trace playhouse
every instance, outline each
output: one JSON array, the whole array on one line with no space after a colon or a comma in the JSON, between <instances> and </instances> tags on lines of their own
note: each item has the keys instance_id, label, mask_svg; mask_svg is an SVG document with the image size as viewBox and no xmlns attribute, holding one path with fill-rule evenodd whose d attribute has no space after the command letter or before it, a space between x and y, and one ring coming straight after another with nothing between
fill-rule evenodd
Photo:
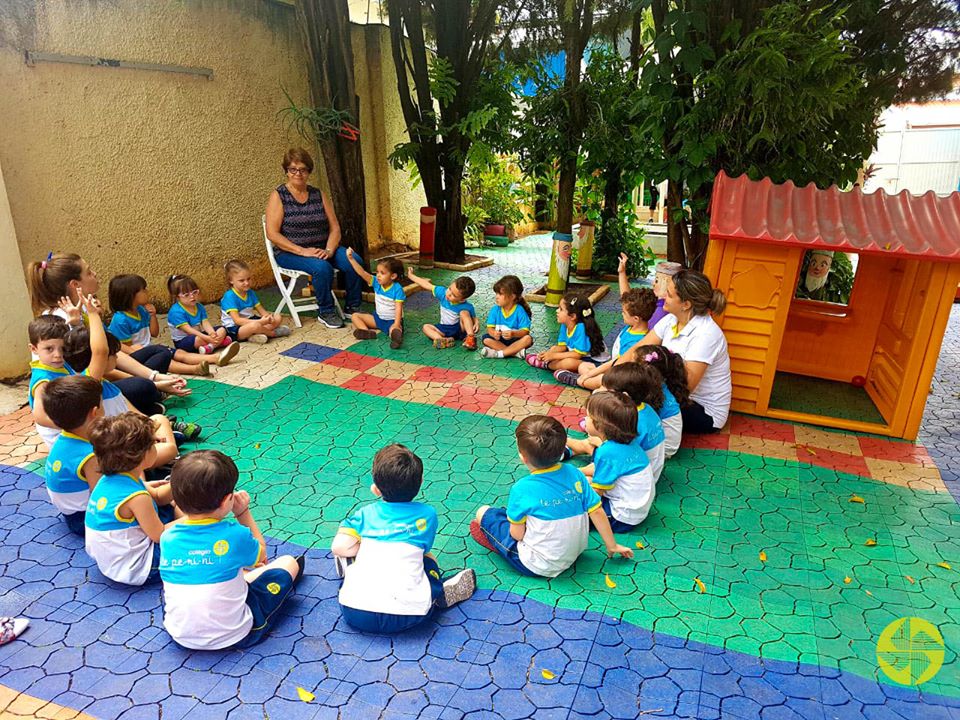
<instances>
[{"instance_id":1,"label":"playhouse","mask_svg":"<svg viewBox=\"0 0 960 720\"><path fill-rule=\"evenodd\" d=\"M718 321L728 339L733 383L732 410L755 415L911 439L917 435L950 311L960 280L960 192L947 196L874 193L807 187L730 177L721 171L715 182L711 208L710 244L704 270L715 286L726 292L729 305Z\"/></svg>"}]
</instances>

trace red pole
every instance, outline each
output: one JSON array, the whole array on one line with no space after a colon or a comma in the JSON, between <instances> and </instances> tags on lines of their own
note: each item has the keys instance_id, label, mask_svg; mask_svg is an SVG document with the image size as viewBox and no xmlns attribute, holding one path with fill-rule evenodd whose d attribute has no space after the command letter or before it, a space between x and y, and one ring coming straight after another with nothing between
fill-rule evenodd
<instances>
[{"instance_id":1,"label":"red pole","mask_svg":"<svg viewBox=\"0 0 960 720\"><path fill-rule=\"evenodd\" d=\"M425 206L420 208L420 231L419 264L422 267L432 267L434 264L434 250L437 209Z\"/></svg>"}]
</instances>

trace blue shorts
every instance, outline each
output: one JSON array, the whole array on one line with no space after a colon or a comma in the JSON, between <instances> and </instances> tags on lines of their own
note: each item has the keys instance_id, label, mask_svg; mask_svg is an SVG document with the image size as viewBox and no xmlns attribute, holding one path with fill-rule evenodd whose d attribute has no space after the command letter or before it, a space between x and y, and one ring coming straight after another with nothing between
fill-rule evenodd
<instances>
[{"instance_id":1,"label":"blue shorts","mask_svg":"<svg viewBox=\"0 0 960 720\"><path fill-rule=\"evenodd\" d=\"M264 572L255 580L249 584L246 602L250 608L253 616L253 623L250 633L235 646L239 648L247 648L260 642L266 637L274 620L277 612L294 590L294 580L288 572L281 568L273 568Z\"/></svg>"},{"instance_id":2,"label":"blue shorts","mask_svg":"<svg viewBox=\"0 0 960 720\"><path fill-rule=\"evenodd\" d=\"M439 324L439 323L434 326L444 337L450 337L456 340L462 340L466 338L467 334L463 329L460 323L444 324Z\"/></svg>"},{"instance_id":3,"label":"blue shorts","mask_svg":"<svg viewBox=\"0 0 960 720\"><path fill-rule=\"evenodd\" d=\"M502 556L519 572L524 575L537 577L538 575L526 567L519 558L518 549L518 542L510 534L510 523L507 517L505 508L499 507L490 507L481 518L480 525L484 533L493 546L496 552Z\"/></svg>"},{"instance_id":4,"label":"blue shorts","mask_svg":"<svg viewBox=\"0 0 960 720\"><path fill-rule=\"evenodd\" d=\"M628 533L635 529L638 525L629 525L618 520L613 517L611 511L610 503L607 497L603 496L601 499L601 505L609 521L611 528L614 533ZM593 527L591 523L591 528Z\"/></svg>"},{"instance_id":5,"label":"blue shorts","mask_svg":"<svg viewBox=\"0 0 960 720\"><path fill-rule=\"evenodd\" d=\"M238 334L240 327L238 324L233 326L224 326L228 336L235 342L239 342ZM247 319L253 320L257 320L261 319L261 316L255 315Z\"/></svg>"},{"instance_id":6,"label":"blue shorts","mask_svg":"<svg viewBox=\"0 0 960 720\"><path fill-rule=\"evenodd\" d=\"M360 610L341 605L342 614L346 623L351 627L362 632L377 634L392 634L404 631L416 626L428 619L437 608L436 600L443 595L442 577L435 559L430 554L425 554L423 559L424 569L431 587L431 594L434 603L425 615L402 615Z\"/></svg>"},{"instance_id":7,"label":"blue shorts","mask_svg":"<svg viewBox=\"0 0 960 720\"><path fill-rule=\"evenodd\" d=\"M386 335L389 336L390 331L392 328L394 320L392 319L387 320L382 318L374 312L373 315L374 320L378 329ZM401 319L401 330L403 327L403 323Z\"/></svg>"},{"instance_id":8,"label":"blue shorts","mask_svg":"<svg viewBox=\"0 0 960 720\"><path fill-rule=\"evenodd\" d=\"M62 515L70 531L75 534L81 537L85 537L85 511L76 512Z\"/></svg>"},{"instance_id":9,"label":"blue shorts","mask_svg":"<svg viewBox=\"0 0 960 720\"><path fill-rule=\"evenodd\" d=\"M196 338L192 335L187 335L187 336L179 340L174 341L174 346L178 349L193 353L197 353L197 347L195 343ZM214 330L218 330L221 326L214 326ZM229 329L228 334L229 336Z\"/></svg>"},{"instance_id":10,"label":"blue shorts","mask_svg":"<svg viewBox=\"0 0 960 720\"><path fill-rule=\"evenodd\" d=\"M526 336L514 337L507 339L495 339L489 334L485 332L482 336L482 340L488 339L501 343L506 346L512 345L515 342Z\"/></svg>"}]
</instances>

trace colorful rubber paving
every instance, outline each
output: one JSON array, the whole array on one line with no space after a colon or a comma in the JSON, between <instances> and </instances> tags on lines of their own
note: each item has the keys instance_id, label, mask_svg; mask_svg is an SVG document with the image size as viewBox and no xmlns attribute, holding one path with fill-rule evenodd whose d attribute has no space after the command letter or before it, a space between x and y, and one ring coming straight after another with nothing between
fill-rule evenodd
<instances>
[{"instance_id":1,"label":"colorful rubber paving","mask_svg":"<svg viewBox=\"0 0 960 720\"><path fill-rule=\"evenodd\" d=\"M194 396L177 403L176 412L204 424L202 447L223 449L236 459L273 553L308 551L307 577L270 639L248 651L194 652L176 647L162 628L161 588L127 589L105 580L52 510L40 479L43 450L24 410L0 419L0 614L30 616L32 625L21 639L0 648L0 716L63 718L630 718L652 716L708 718L960 718L960 441L954 427L960 411L960 313L954 312L919 445L733 415L724 434L690 439L663 472L653 512L638 531L621 539L637 549L635 561L604 558L598 539L572 569L552 580L521 578L469 539L466 526L479 504L505 501L512 480L522 473L512 437L516 421L531 413L547 413L575 428L585 395L518 361L485 360L459 349L436 351L412 330L436 318L436 306L426 292L410 297L407 342L396 352L383 340L358 343L345 331L326 330L311 322L287 340L244 348L240 361L222 371L215 381L194 381ZM421 498L437 507L441 523L436 549L442 569L476 568L480 589L473 599L400 637L358 635L341 621L336 598L338 587L327 547L341 518L369 500L369 468L375 451L387 442L405 442L423 458L427 475ZM944 639L943 666L920 686L897 684L878 668L877 642L888 624L906 616L936 625ZM541 236L495 252L496 264L475 273L481 315L490 307L490 286L497 277L513 271L530 286L541 283L549 247ZM895 643L882 658L915 679L927 668L928 656ZM534 335L543 346L557 333L553 313L535 307ZM598 310L601 326L613 333L620 312L612 292ZM425 272L441 284L454 273Z\"/></svg>"}]
</instances>

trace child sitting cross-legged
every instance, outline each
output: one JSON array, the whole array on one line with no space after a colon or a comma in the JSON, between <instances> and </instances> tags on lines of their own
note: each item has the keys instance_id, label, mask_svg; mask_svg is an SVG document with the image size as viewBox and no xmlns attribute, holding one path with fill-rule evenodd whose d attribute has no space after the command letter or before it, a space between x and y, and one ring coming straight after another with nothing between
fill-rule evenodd
<instances>
[{"instance_id":1,"label":"child sitting cross-legged","mask_svg":"<svg viewBox=\"0 0 960 720\"><path fill-rule=\"evenodd\" d=\"M480 508L470 526L470 534L479 544L502 555L519 573L530 576L555 577L571 566L586 548L590 523L594 525L604 541L608 557L617 554L625 558L633 557L633 549L617 544L599 496L590 486L582 472L573 466L561 464L567 434L557 419L546 416L529 416L518 424L516 435L520 458L531 472L511 487L506 508L485 506Z\"/></svg>"},{"instance_id":2,"label":"child sitting cross-legged","mask_svg":"<svg viewBox=\"0 0 960 720\"><path fill-rule=\"evenodd\" d=\"M483 348L480 353L483 358L493 358L500 359L512 357L524 358L529 347L534 343L531 334L531 308L523 296L525 287L516 275L508 275L499 279L493 286L495 297L495 304L489 312L486 325L486 332L482 338Z\"/></svg>"},{"instance_id":3,"label":"child sitting cross-legged","mask_svg":"<svg viewBox=\"0 0 960 720\"><path fill-rule=\"evenodd\" d=\"M355 337L359 339L374 339L380 331L389 337L392 350L401 347L403 337L403 305L406 299L405 293L400 283L403 273L403 263L396 258L383 258L378 261L376 267L376 275L370 274L358 260L352 249L348 247L346 251L347 258L359 276L373 288L375 296L375 310L373 314L354 312L351 316Z\"/></svg>"},{"instance_id":4,"label":"child sitting cross-legged","mask_svg":"<svg viewBox=\"0 0 960 720\"><path fill-rule=\"evenodd\" d=\"M463 347L468 350L477 350L476 336L479 326L474 306L466 300L475 293L475 284L471 277L465 276L458 277L447 287L433 285L430 281L415 274L412 267L407 267L407 275L409 279L435 296L439 303L440 313L440 321L437 325L427 324L422 327L424 334L432 341L435 348L440 349L450 348L459 340L463 340Z\"/></svg>"},{"instance_id":5,"label":"child sitting cross-legged","mask_svg":"<svg viewBox=\"0 0 960 720\"><path fill-rule=\"evenodd\" d=\"M44 386L43 400L45 413L63 431L53 444L45 464L45 484L52 503L61 513L70 531L84 536L84 518L91 491L101 476L100 469L89 440L91 426L102 414L101 404L102 399L100 382L90 377L79 374L56 378Z\"/></svg>"},{"instance_id":6,"label":"child sitting cross-legged","mask_svg":"<svg viewBox=\"0 0 960 720\"><path fill-rule=\"evenodd\" d=\"M159 579L160 538L165 528L174 521L176 514L168 481L145 482L144 471L156 463L156 427L150 418L132 412L112 417L99 418L92 426L89 435L102 475L90 494L85 517L85 546L87 554L96 562L102 574L116 582L136 586Z\"/></svg>"},{"instance_id":7,"label":"child sitting cross-legged","mask_svg":"<svg viewBox=\"0 0 960 720\"><path fill-rule=\"evenodd\" d=\"M167 285L171 301L171 305L167 318L170 333L176 349L191 353L210 355L216 354L213 360L219 366L225 366L236 356L240 349L239 345L235 344L223 326L213 327L204 306L200 301L200 288L190 276L175 274L168 278Z\"/></svg>"},{"instance_id":8,"label":"child sitting cross-legged","mask_svg":"<svg viewBox=\"0 0 960 720\"><path fill-rule=\"evenodd\" d=\"M556 379L561 379L563 372L578 373L583 364L592 365L601 361L592 359L604 353L603 335L597 323L590 300L586 296L569 293L562 298L556 311L556 317L560 326L556 345L539 353L527 353L526 360L530 366L552 370Z\"/></svg>"},{"instance_id":9,"label":"child sitting cross-legged","mask_svg":"<svg viewBox=\"0 0 960 720\"><path fill-rule=\"evenodd\" d=\"M600 444L593 453L593 463L581 468L598 494L602 495L602 504L614 532L628 532L646 519L654 499L656 483L646 454L639 442L635 428L637 421L637 409L630 397L624 392L599 391L591 395L587 402L587 432L600 439Z\"/></svg>"},{"instance_id":10,"label":"child sitting cross-legged","mask_svg":"<svg viewBox=\"0 0 960 720\"><path fill-rule=\"evenodd\" d=\"M239 475L235 461L218 451L204 450L188 454L174 466L170 478L173 497L184 517L164 532L160 541L161 554L160 572L164 588L164 627L179 645L190 649L213 650L230 647L247 648L264 639L284 602L289 598L304 569L304 557L282 556L267 564L265 540L252 515L248 492L235 490Z\"/></svg>"},{"instance_id":11,"label":"child sitting cross-legged","mask_svg":"<svg viewBox=\"0 0 960 720\"><path fill-rule=\"evenodd\" d=\"M374 458L371 492L381 500L362 507L343 522L334 539L331 548L339 575L343 578L339 599L345 621L353 628L370 633L394 633L409 629L429 618L436 609L447 608L471 597L477 585L473 569L465 569L444 581L431 550L438 527L437 513L431 506L413 501L422 485L423 464L419 457L403 445L393 444L382 448Z\"/></svg>"},{"instance_id":12,"label":"child sitting cross-legged","mask_svg":"<svg viewBox=\"0 0 960 720\"><path fill-rule=\"evenodd\" d=\"M265 344L272 337L284 337L290 335L290 328L282 324L282 319L280 313L269 313L262 305L256 293L251 287L249 266L241 260L233 259L224 264L225 276L229 287L221 299L221 324L233 341L249 341L256 344Z\"/></svg>"}]
</instances>

